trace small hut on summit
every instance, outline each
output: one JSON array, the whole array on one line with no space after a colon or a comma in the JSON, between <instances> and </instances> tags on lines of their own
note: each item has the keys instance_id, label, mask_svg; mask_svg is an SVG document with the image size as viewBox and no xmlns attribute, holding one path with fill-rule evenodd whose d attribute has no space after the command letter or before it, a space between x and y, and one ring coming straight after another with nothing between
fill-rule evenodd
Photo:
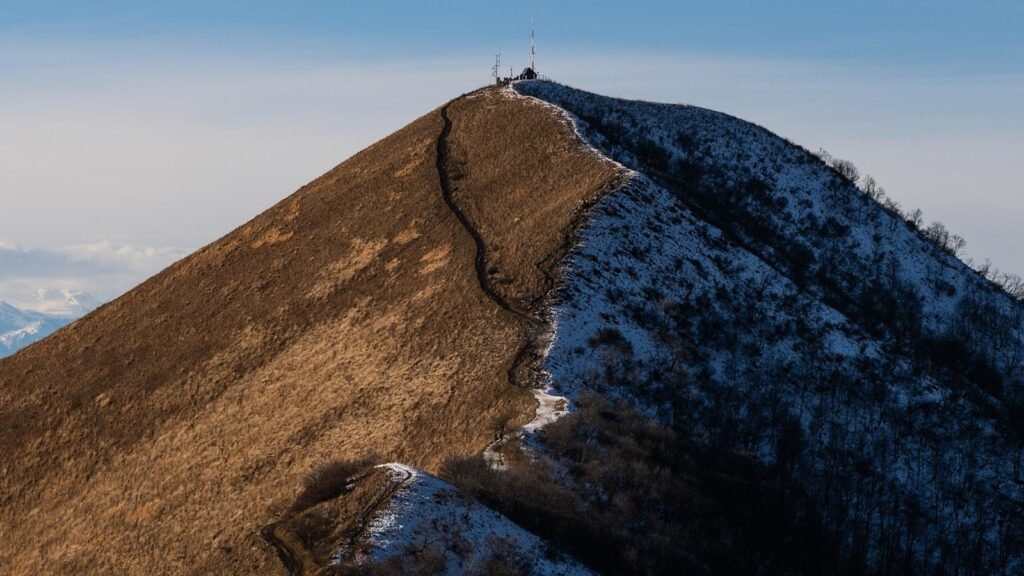
<instances>
[{"instance_id":1,"label":"small hut on summit","mask_svg":"<svg viewBox=\"0 0 1024 576\"><path fill-rule=\"evenodd\" d=\"M532 67L528 67L523 70L521 74L514 79L519 80L532 80L537 79L537 75L535 71Z\"/></svg>"}]
</instances>

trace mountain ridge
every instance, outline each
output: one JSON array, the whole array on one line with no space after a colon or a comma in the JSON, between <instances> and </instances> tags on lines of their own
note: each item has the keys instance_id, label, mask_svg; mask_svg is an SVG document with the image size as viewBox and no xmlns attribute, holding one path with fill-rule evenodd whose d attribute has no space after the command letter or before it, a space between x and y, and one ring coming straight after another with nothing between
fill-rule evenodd
<instances>
[{"instance_id":1,"label":"mountain ridge","mask_svg":"<svg viewBox=\"0 0 1024 576\"><path fill-rule=\"evenodd\" d=\"M528 81L460 96L348 160L258 217L58 335L0 364L0 439L13 447L0 484L0 558L17 572L272 572L278 562L258 534L271 542L294 574L485 572L710 573L1012 573L1023 564L1024 528L1013 522L1023 509L1024 308L815 155L753 124L705 109L606 98L546 81ZM493 541L461 537L455 517L480 513L491 519L481 524L514 536ZM563 395L565 403L540 420L531 388Z\"/></svg>"},{"instance_id":2,"label":"mountain ridge","mask_svg":"<svg viewBox=\"0 0 1024 576\"><path fill-rule=\"evenodd\" d=\"M278 561L258 536L258 527L277 519L301 487L301 479L322 462L378 453L434 471L451 455L482 451L501 422L524 423L532 411L532 394L508 386L507 371L524 338L517 318L484 297L474 271L474 243L442 200L435 157L442 119L437 109L341 164L254 220L174 265L70 328L0 363L0 412L4 444L13 447L1 481L0 557L16 572L76 571L119 573L139 571L245 573L273 570ZM537 297L545 275L534 265L560 246L572 207L601 187L608 173L566 140L569 128L535 108L490 91L460 99L453 109L453 159L460 167L458 202L467 209L496 200L521 217L516 223L497 212L473 221L487 236L503 239L488 252L502 277L501 291L527 302ZM528 121L519 127L508 126L511 118Z\"/></svg>"},{"instance_id":3,"label":"mountain ridge","mask_svg":"<svg viewBox=\"0 0 1024 576\"><path fill-rule=\"evenodd\" d=\"M948 564L967 574L1012 569L1023 561L1012 553L1022 533L1002 528L1024 501L1020 477L1021 351L1024 347L1024 306L812 155L749 123L699 108L614 100L548 83L519 83L516 88L570 110L597 149L640 173L632 192L607 197L581 239L583 248L568 265L567 291L557 315L570 341L552 349L550 370L557 381L586 383L586 366L607 364L598 355L612 346L585 342L605 329L615 331L618 358L605 393L620 394L668 423L683 414L713 439L756 455L763 464L799 468L799 481L824 516L826 528L845 537L839 548L870 570L892 570L899 562L886 555L894 533L908 542L920 537L940 553L911 548L912 564L937 569ZM915 520L925 527L903 527L892 517L916 495L934 494ZM689 384L684 399L667 382L681 340ZM841 510L857 498L894 509L879 518ZM943 446L931 459L934 471L915 477L911 472L931 449L925 445ZM972 458L979 463L959 473L956 462ZM828 483L845 488L830 495L816 493ZM665 230L661 246L650 238L650 230ZM862 485L847 479L867 473ZM982 542L1001 553L985 554ZM893 492L877 497L881 485ZM976 478L1000 478L991 485Z\"/></svg>"}]
</instances>

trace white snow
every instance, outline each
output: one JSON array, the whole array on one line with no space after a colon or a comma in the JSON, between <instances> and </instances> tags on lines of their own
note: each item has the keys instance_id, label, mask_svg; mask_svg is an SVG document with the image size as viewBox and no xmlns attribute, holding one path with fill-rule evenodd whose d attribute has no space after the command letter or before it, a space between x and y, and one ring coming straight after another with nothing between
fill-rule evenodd
<instances>
[{"instance_id":1,"label":"white snow","mask_svg":"<svg viewBox=\"0 0 1024 576\"><path fill-rule=\"evenodd\" d=\"M99 301L86 293L71 291L50 291L40 290L37 294L37 304L30 309L21 309L0 301L0 358L10 355L22 348L42 339L89 312L100 305Z\"/></svg>"},{"instance_id":2,"label":"white snow","mask_svg":"<svg viewBox=\"0 0 1024 576\"><path fill-rule=\"evenodd\" d=\"M485 573L486 562L494 555L506 555L525 560L532 575L587 575L592 573L573 560L548 548L544 541L523 529L502 515L463 496L449 484L433 476L398 463L381 465L392 473L393 481L401 484L388 506L382 508L369 523L370 543L369 560L382 561L404 552L407 547L422 548L435 545L443 554L447 574Z\"/></svg>"},{"instance_id":3,"label":"white snow","mask_svg":"<svg viewBox=\"0 0 1024 576\"><path fill-rule=\"evenodd\" d=\"M533 389L532 392L538 403L534 418L526 424L502 436L486 447L483 453L483 457L493 469L505 469L504 460L500 449L513 440L521 440L526 436L534 433L569 413L569 400L563 396L552 395L550 386L543 389Z\"/></svg>"},{"instance_id":4,"label":"white snow","mask_svg":"<svg viewBox=\"0 0 1024 576\"><path fill-rule=\"evenodd\" d=\"M1005 376L1008 385L1020 385L1024 339L1024 308L854 188L837 180L815 157L759 127L707 109L609 99L546 82L518 82L513 90L559 107L589 145L632 171L631 181L596 205L566 266L562 292L553 313L556 329L545 365L557 391L572 400L584 388L623 398L662 422L673 419L673 397L685 385L687 418L699 438L711 424L735 436L736 446L770 463L776 458L778 422L796 418L803 432L802 477L810 488L865 473L872 483L850 485L860 493L822 496L821 509L849 506L850 521L864 523L870 535L881 525L899 532L900 511L878 509L865 516L865 501L880 482L889 497L884 506L913 506L921 511L925 541L919 550L940 548L949 537L980 532L986 542L996 543L1000 524L993 515L1008 502L1024 506L1024 485L1013 481L1016 453L981 404L915 370L907 353L892 337L873 334L832 305L829 294L852 294L875 277L912 291L919 304L922 333L940 339L964 326L964 295L1000 327L991 329L983 320L973 333L995 332L997 347L978 344ZM734 202L741 206L769 203L754 216L769 234L764 238L730 235L695 213L682 197L646 177L645 164L621 142L643 142L664 152L667 166L692 162L722 195L741 192ZM803 285L795 284L780 251L802 245L811 266ZM745 183L760 181L761 190L744 188ZM1020 565L1024 554L1018 552L1009 565ZM850 469L828 469L840 461ZM919 551L924 562L938 561ZM823 276L835 285L817 284ZM828 462L813 455L830 454ZM870 543L878 551L885 543Z\"/></svg>"}]
</instances>

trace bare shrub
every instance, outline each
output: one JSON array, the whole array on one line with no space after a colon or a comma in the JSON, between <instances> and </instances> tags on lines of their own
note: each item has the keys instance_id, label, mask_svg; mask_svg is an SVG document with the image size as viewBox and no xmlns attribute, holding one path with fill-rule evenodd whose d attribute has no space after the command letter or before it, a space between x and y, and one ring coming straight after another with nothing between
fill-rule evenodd
<instances>
[{"instance_id":1,"label":"bare shrub","mask_svg":"<svg viewBox=\"0 0 1024 576\"><path fill-rule=\"evenodd\" d=\"M842 176L855 185L860 179L860 171L854 163L848 160L841 159L837 159L832 163L832 167Z\"/></svg>"},{"instance_id":2,"label":"bare shrub","mask_svg":"<svg viewBox=\"0 0 1024 576\"><path fill-rule=\"evenodd\" d=\"M489 540L490 556L482 565L482 573L491 576L529 576L533 573L532 566L532 558L527 557L524 551L512 542L493 534Z\"/></svg>"}]
</instances>

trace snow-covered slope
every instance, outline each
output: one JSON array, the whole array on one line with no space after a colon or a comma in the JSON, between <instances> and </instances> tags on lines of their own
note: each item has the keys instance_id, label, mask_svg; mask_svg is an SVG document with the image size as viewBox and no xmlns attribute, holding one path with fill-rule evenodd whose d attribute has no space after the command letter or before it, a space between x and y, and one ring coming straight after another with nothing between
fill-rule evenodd
<instances>
[{"instance_id":1,"label":"snow-covered slope","mask_svg":"<svg viewBox=\"0 0 1024 576\"><path fill-rule=\"evenodd\" d=\"M490 574L502 569L516 573L544 576L548 575L583 576L591 573L572 559L549 547L543 540L521 528L500 514L469 499L439 478L401 464L392 463L383 465L401 485L387 506L380 509L370 520L368 528L368 561L384 564L390 560L400 562L401 556L411 549L421 551L432 547L442 568L436 572L453 575L466 574Z\"/></svg>"},{"instance_id":2,"label":"snow-covered slope","mask_svg":"<svg viewBox=\"0 0 1024 576\"><path fill-rule=\"evenodd\" d=\"M0 301L0 358L10 355L22 348L40 340L86 314L100 305L99 301L87 293L67 290L40 290L37 294L37 301L31 310L21 309Z\"/></svg>"},{"instance_id":3,"label":"snow-covered slope","mask_svg":"<svg viewBox=\"0 0 1024 576\"><path fill-rule=\"evenodd\" d=\"M1021 441L1024 308L801 148L755 125L706 109L608 99L548 82L519 82L514 89L567 110L592 146L635 172L629 183L597 205L567 265L554 315L557 330L546 364L559 391L571 397L585 388L628 399L651 416L685 430L709 445L751 454L805 490L808 504L842 540L843 556L878 571L908 564L929 572L1012 573L1024 567L1024 488Z\"/></svg>"}]
</instances>

